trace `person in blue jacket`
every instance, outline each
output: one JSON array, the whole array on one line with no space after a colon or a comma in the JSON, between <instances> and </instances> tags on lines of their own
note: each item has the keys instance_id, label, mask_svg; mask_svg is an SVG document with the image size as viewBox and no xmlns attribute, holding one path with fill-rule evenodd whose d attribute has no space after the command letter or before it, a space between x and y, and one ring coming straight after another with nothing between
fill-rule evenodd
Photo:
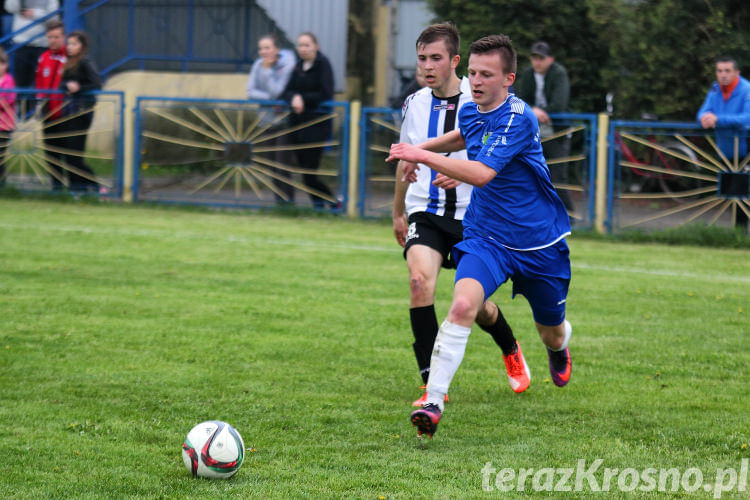
<instances>
[{"instance_id":1,"label":"person in blue jacket","mask_svg":"<svg viewBox=\"0 0 750 500\"><path fill-rule=\"evenodd\" d=\"M741 162L747 154L747 129L750 125L750 82L741 76L736 61L730 57L722 56L716 60L716 73L717 81L711 86L703 103L697 114L697 120L704 129L714 128L717 146L732 164L735 160ZM747 228L748 215L739 207L736 213L736 226ZM735 136L739 139L735 156Z\"/></svg>"}]
</instances>

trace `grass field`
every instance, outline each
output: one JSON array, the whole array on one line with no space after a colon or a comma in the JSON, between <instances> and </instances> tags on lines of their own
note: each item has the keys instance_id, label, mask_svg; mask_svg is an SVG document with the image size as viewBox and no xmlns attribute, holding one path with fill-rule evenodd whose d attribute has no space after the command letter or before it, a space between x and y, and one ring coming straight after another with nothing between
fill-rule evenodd
<instances>
[{"instance_id":1,"label":"grass field","mask_svg":"<svg viewBox=\"0 0 750 500\"><path fill-rule=\"evenodd\" d=\"M712 498L717 468L726 489L750 452L750 255L748 251L606 242L574 237L569 240L574 268L567 313L572 325L573 381L562 390L550 383L545 352L537 337L525 299L511 300L507 284L495 294L522 345L533 375L531 389L517 396L508 387L498 350L486 334L475 327L439 430L431 442L419 443L408 419L419 381L410 343L406 268L388 224L323 217L295 218L243 213L210 213L171 209L0 199L0 488L3 498L139 497L218 498L499 498L494 470L513 469L510 496L641 498L664 496L642 480L634 492L619 491L618 480L628 489L630 475L614 476L608 493L595 493L587 479L579 492L533 492L533 485L552 488L541 469L602 463L594 475L598 488L604 488L604 469L677 468L691 490L697 468L704 477L695 497ZM181 443L191 426L208 419L226 420L240 431L247 447L246 462L236 476L226 481L193 480L181 461ZM442 274L436 307L442 320L452 291L451 273ZM738 484L721 498L747 498ZM528 468L534 469L519 492L515 480ZM680 484L672 496L686 495Z\"/></svg>"}]
</instances>

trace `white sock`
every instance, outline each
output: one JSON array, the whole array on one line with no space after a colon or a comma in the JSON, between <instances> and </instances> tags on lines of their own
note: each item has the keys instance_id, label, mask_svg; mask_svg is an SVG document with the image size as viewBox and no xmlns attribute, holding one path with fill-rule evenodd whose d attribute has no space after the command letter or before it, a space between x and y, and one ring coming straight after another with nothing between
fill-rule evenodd
<instances>
[{"instance_id":1,"label":"white sock","mask_svg":"<svg viewBox=\"0 0 750 500\"><path fill-rule=\"evenodd\" d=\"M451 382L463 358L471 328L451 323L446 320L441 326L435 341L431 359L429 380L427 386L427 403L436 404L442 411L444 406L444 398L448 391Z\"/></svg>"},{"instance_id":2,"label":"white sock","mask_svg":"<svg viewBox=\"0 0 750 500\"><path fill-rule=\"evenodd\" d=\"M549 349L555 352L563 351L568 345L572 332L572 326L566 319L564 322L565 337L563 343L559 349Z\"/></svg>"}]
</instances>

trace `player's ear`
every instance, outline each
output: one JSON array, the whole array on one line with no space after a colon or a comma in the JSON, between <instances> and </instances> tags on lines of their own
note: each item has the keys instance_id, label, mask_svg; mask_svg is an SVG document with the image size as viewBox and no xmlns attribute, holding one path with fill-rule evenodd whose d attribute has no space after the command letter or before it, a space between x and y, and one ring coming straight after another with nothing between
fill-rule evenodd
<instances>
[{"instance_id":1,"label":"player's ear","mask_svg":"<svg viewBox=\"0 0 750 500\"><path fill-rule=\"evenodd\" d=\"M508 73L505 75L505 79L504 86L505 86L509 87L513 85L514 81L515 81L516 75L515 73Z\"/></svg>"},{"instance_id":2,"label":"player's ear","mask_svg":"<svg viewBox=\"0 0 750 500\"><path fill-rule=\"evenodd\" d=\"M460 56L461 55L457 54L451 58L451 68L455 70L457 67L460 61Z\"/></svg>"}]
</instances>

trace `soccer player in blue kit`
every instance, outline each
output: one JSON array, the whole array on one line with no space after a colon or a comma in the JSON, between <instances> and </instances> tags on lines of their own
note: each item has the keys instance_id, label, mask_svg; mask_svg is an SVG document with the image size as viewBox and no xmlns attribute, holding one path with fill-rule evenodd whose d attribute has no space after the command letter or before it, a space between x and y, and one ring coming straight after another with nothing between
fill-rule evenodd
<instances>
[{"instance_id":1,"label":"soccer player in blue kit","mask_svg":"<svg viewBox=\"0 0 750 500\"><path fill-rule=\"evenodd\" d=\"M446 176L475 186L463 222L463 240L453 247L453 256L457 262L453 300L447 317L440 327L433 351L425 405L411 414L411 420L420 434L433 435L442 416L444 396L462 360L474 319L486 300L509 278L513 281L513 294L523 294L530 304L537 329L547 349L552 380L558 386L566 385L571 375L571 360L568 343L572 329L565 317L565 306L570 278L569 250L564 237L570 234L569 220L564 206L554 189L542 152L538 122L530 106L507 91L515 79L516 55L509 38L504 35L490 35L472 43L469 50L468 70L473 102L463 106L459 113L459 129L417 145L402 143L391 145L389 160L403 160L404 180L413 181L419 162ZM469 160L446 157L442 153L463 149L467 150ZM435 183L448 182L442 176Z\"/></svg>"},{"instance_id":2,"label":"soccer player in blue kit","mask_svg":"<svg viewBox=\"0 0 750 500\"><path fill-rule=\"evenodd\" d=\"M473 186L455 181L451 186L443 181L438 188L432 181L442 176L426 167L420 169L415 182L410 183L402 180L403 175L400 163L396 173L393 212L393 229L397 240L402 247L409 272L410 292L410 321L415 341L413 348L425 389L429 375L431 356L439 328L434 306L437 279L441 268L456 268L450 256L452 247L462 238L463 231L461 221L468 205ZM416 41L418 64L427 86L408 96L403 106L403 118L399 142L419 144L455 129L458 125L458 113L463 105L472 102L468 78L458 78L456 71L460 58L459 53L460 37L456 27L449 23L439 23L426 27ZM519 345L498 306L488 300L476 315L477 324L490 335L503 352L502 356L511 388L517 393L525 391L530 384L530 373ZM428 395L425 391L412 405L422 407ZM453 158L467 159L466 150L450 153Z\"/></svg>"}]
</instances>

